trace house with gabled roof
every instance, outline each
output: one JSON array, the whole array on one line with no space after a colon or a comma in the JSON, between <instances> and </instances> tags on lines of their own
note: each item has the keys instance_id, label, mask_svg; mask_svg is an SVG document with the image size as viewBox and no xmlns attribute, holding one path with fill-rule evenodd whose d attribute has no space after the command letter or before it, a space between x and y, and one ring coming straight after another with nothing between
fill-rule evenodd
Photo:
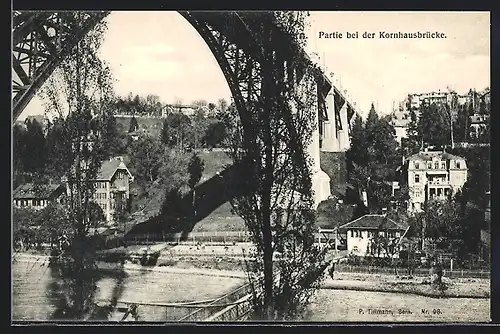
<instances>
[{"instance_id":1,"label":"house with gabled roof","mask_svg":"<svg viewBox=\"0 0 500 334\"><path fill-rule=\"evenodd\" d=\"M372 256L379 257L388 255L386 250L382 248L380 251L374 251L374 242L383 238L389 244L386 246L395 246L399 249L400 242L409 230L409 226L404 226L404 223L399 223L388 217L384 214L367 214L352 221L338 227L338 233L347 235L347 251L351 254L359 256ZM399 256L398 252L393 252L392 257Z\"/></svg>"},{"instance_id":2,"label":"house with gabled roof","mask_svg":"<svg viewBox=\"0 0 500 334\"><path fill-rule=\"evenodd\" d=\"M453 155L444 151L437 151L427 149L412 155L405 160L406 180L409 190L409 200L408 211L412 213L422 211L425 202L431 199L436 199L445 200L454 196L463 186L467 180L468 170L466 159L462 157Z\"/></svg>"},{"instance_id":3,"label":"house with gabled roof","mask_svg":"<svg viewBox=\"0 0 500 334\"><path fill-rule=\"evenodd\" d=\"M135 179L126 166L121 157L116 157L103 162L98 172L97 178L93 181L95 185L94 200L102 209L107 221L111 223L114 219L114 213L119 209L128 210L128 203L130 196L130 184ZM62 182L68 182L64 178Z\"/></svg>"},{"instance_id":4,"label":"house with gabled roof","mask_svg":"<svg viewBox=\"0 0 500 334\"><path fill-rule=\"evenodd\" d=\"M14 207L21 208L31 208L37 210L45 208L49 203L55 201L60 202L64 193L64 186L60 184L39 184L27 183L17 187L13 192L13 201Z\"/></svg>"}]
</instances>

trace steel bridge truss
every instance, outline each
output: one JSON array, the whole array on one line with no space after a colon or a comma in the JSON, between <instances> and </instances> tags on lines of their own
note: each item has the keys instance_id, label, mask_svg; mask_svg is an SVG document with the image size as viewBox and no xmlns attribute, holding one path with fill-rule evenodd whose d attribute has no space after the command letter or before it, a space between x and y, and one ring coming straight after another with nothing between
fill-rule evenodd
<instances>
[{"instance_id":1,"label":"steel bridge truss","mask_svg":"<svg viewBox=\"0 0 500 334\"><path fill-rule=\"evenodd\" d=\"M53 72L64 58L76 45L80 39L108 14L108 12L19 12L15 11L12 18L12 40L13 44L12 55L12 90L13 94L12 105L13 120L16 120L38 90Z\"/></svg>"}]
</instances>

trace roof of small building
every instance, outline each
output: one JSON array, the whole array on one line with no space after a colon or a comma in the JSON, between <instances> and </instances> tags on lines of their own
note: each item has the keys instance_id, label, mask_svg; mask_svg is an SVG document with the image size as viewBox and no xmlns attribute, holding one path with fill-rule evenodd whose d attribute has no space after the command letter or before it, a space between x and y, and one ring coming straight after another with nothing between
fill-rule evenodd
<instances>
[{"instance_id":1,"label":"roof of small building","mask_svg":"<svg viewBox=\"0 0 500 334\"><path fill-rule=\"evenodd\" d=\"M402 231L406 229L403 225L397 223L393 220L389 218L385 215L373 214L368 214L354 220L339 227L339 229L343 230L354 229L359 229L370 230L368 229L377 230L400 230Z\"/></svg>"},{"instance_id":2,"label":"roof of small building","mask_svg":"<svg viewBox=\"0 0 500 334\"><path fill-rule=\"evenodd\" d=\"M470 117L471 119L471 123L474 124L480 124L484 123L489 116L487 115L483 115L475 114Z\"/></svg>"},{"instance_id":3,"label":"roof of small building","mask_svg":"<svg viewBox=\"0 0 500 334\"><path fill-rule=\"evenodd\" d=\"M32 183L28 183L21 185L16 188L13 193L13 199L47 199L51 197L58 188L63 186L60 184L44 184L36 185Z\"/></svg>"},{"instance_id":4,"label":"roof of small building","mask_svg":"<svg viewBox=\"0 0 500 334\"><path fill-rule=\"evenodd\" d=\"M421 152L414 154L407 158L407 160L418 160L429 161L436 157L438 157L443 160L465 160L465 158L459 156L453 155L449 153L441 151L429 151L425 152Z\"/></svg>"}]
</instances>

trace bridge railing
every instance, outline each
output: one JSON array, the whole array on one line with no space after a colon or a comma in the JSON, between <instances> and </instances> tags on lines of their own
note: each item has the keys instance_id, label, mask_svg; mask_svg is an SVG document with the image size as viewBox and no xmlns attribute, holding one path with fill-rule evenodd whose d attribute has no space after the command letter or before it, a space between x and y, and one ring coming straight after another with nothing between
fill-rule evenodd
<instances>
[{"instance_id":1,"label":"bridge railing","mask_svg":"<svg viewBox=\"0 0 500 334\"><path fill-rule=\"evenodd\" d=\"M239 288L217 299L207 305L200 306L200 307L189 314L177 320L179 322L194 322L203 321L224 309L230 304L234 303L242 299L243 297L251 295L251 285L248 283Z\"/></svg>"}]
</instances>

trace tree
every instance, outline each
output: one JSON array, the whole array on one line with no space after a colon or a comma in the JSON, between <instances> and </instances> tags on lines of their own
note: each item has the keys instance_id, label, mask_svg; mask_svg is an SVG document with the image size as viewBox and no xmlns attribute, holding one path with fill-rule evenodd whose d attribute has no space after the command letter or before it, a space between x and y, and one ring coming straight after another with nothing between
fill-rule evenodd
<instances>
[{"instance_id":1,"label":"tree","mask_svg":"<svg viewBox=\"0 0 500 334\"><path fill-rule=\"evenodd\" d=\"M228 107L228 104L226 100L222 98L219 98L217 102L218 111L221 112L226 112Z\"/></svg>"},{"instance_id":2,"label":"tree","mask_svg":"<svg viewBox=\"0 0 500 334\"><path fill-rule=\"evenodd\" d=\"M163 219L168 225L172 232L177 231L179 226L184 223L186 216L187 216L184 203L182 200L182 194L179 188L167 188L165 191L165 195L161 210L160 215Z\"/></svg>"},{"instance_id":3,"label":"tree","mask_svg":"<svg viewBox=\"0 0 500 334\"><path fill-rule=\"evenodd\" d=\"M315 289L319 287L320 280L328 264L325 260L325 251L314 244L315 217L310 165L306 147L311 143L313 127L317 121L317 102L314 65L297 53L291 63L303 65L305 71L300 85L295 85L296 80L283 80L284 71L277 71L280 65L278 57L273 57L269 50L273 49L271 40L262 39L264 55L261 61L261 85L260 98L253 103L247 104L249 109L240 113L243 130L237 130L232 137L242 141L231 145L232 149L229 153L235 164L243 169L244 177L234 176L235 187L242 190L242 195L231 199L232 208L245 222L256 248L253 262L248 264L247 272L254 291L253 298L257 316L268 320L295 318L300 315ZM276 12L269 14L271 19L276 22L293 42L300 46L305 42L298 37L304 28L306 12ZM270 36L269 32L275 23L262 21L263 36ZM262 298L258 293L261 289Z\"/></svg>"},{"instance_id":4,"label":"tree","mask_svg":"<svg viewBox=\"0 0 500 334\"><path fill-rule=\"evenodd\" d=\"M33 174L38 174L42 171L46 164L47 154L46 142L42 127L36 120L29 121L29 119L26 123L27 128L26 132L24 136L24 146L22 158L23 161L24 171Z\"/></svg>"},{"instance_id":5,"label":"tree","mask_svg":"<svg viewBox=\"0 0 500 334\"><path fill-rule=\"evenodd\" d=\"M136 172L137 178L143 181L143 182L152 183L158 178L161 165L161 158L163 151L158 140L155 139L148 136L140 136L137 140L133 142L129 149L130 153L131 164L134 166Z\"/></svg>"},{"instance_id":6,"label":"tree","mask_svg":"<svg viewBox=\"0 0 500 334\"><path fill-rule=\"evenodd\" d=\"M438 246L443 247L449 245L449 241L458 237L460 228L459 223L460 214L459 205L455 201L443 200L428 200L424 206L424 211L420 214L412 221L414 230L416 231L421 230L421 235L423 240L428 239L438 244Z\"/></svg>"},{"instance_id":7,"label":"tree","mask_svg":"<svg viewBox=\"0 0 500 334\"><path fill-rule=\"evenodd\" d=\"M189 175L188 168L189 162L189 158L186 153L173 149L166 148L163 152L160 160L161 166L159 169L159 181L163 188L170 189L177 189L181 192L184 187L188 185Z\"/></svg>"},{"instance_id":8,"label":"tree","mask_svg":"<svg viewBox=\"0 0 500 334\"><path fill-rule=\"evenodd\" d=\"M403 154L407 157L419 152L422 147L422 141L423 141L421 125L415 111L411 109L410 114L410 120L407 131L408 136L404 143L402 146Z\"/></svg>"},{"instance_id":9,"label":"tree","mask_svg":"<svg viewBox=\"0 0 500 334\"><path fill-rule=\"evenodd\" d=\"M169 128L169 124L167 119L166 118L163 122L162 129L160 133L160 139L162 143L170 147L174 146L175 140L172 136L171 129Z\"/></svg>"},{"instance_id":10,"label":"tree","mask_svg":"<svg viewBox=\"0 0 500 334\"><path fill-rule=\"evenodd\" d=\"M190 131L191 121L189 117L184 114L180 112L175 112L168 115L164 122L162 132L166 134L164 138L162 134L162 140L167 140L163 142L171 147L175 147L182 151L183 151L186 145L186 141L188 137Z\"/></svg>"},{"instance_id":11,"label":"tree","mask_svg":"<svg viewBox=\"0 0 500 334\"><path fill-rule=\"evenodd\" d=\"M196 153L191 157L188 166L188 171L189 175L188 186L190 187L192 194L192 205L194 210L195 206L195 192L196 186L200 180L202 176L204 168L204 162L199 157ZM193 211L194 215L197 212Z\"/></svg>"},{"instance_id":12,"label":"tree","mask_svg":"<svg viewBox=\"0 0 500 334\"><path fill-rule=\"evenodd\" d=\"M225 139L227 135L227 129L224 123L220 121L216 121L209 124L206 129L203 137L203 141L207 147L211 149L217 147L222 144Z\"/></svg>"},{"instance_id":13,"label":"tree","mask_svg":"<svg viewBox=\"0 0 500 334\"><path fill-rule=\"evenodd\" d=\"M422 133L423 142L428 145L441 147L450 143L450 123L443 105L434 103L430 104L424 103L421 108L421 115L419 120Z\"/></svg>"},{"instance_id":14,"label":"tree","mask_svg":"<svg viewBox=\"0 0 500 334\"><path fill-rule=\"evenodd\" d=\"M24 173L23 156L25 155L24 150L25 152L26 133L25 129L21 126L16 123L13 127L12 137L13 139L13 185L14 189L16 188L24 182Z\"/></svg>"},{"instance_id":15,"label":"tree","mask_svg":"<svg viewBox=\"0 0 500 334\"><path fill-rule=\"evenodd\" d=\"M379 118L372 104L366 123L364 123L358 114L354 121L351 138L351 146L347 152L346 157L348 164L348 177L350 182L357 190L361 199L363 191L367 193L369 211L374 213L388 207L391 193L391 182L395 177L395 171L401 160L401 153L398 148L398 145L395 139L395 131L388 117Z\"/></svg>"},{"instance_id":16,"label":"tree","mask_svg":"<svg viewBox=\"0 0 500 334\"><path fill-rule=\"evenodd\" d=\"M106 154L104 158L105 159L121 153L123 150L123 146L121 142L119 133L117 127L116 119L112 112L105 112L102 116L102 125L106 128L105 135L103 138L104 145L107 147Z\"/></svg>"},{"instance_id":17,"label":"tree","mask_svg":"<svg viewBox=\"0 0 500 334\"><path fill-rule=\"evenodd\" d=\"M469 133L468 129L469 127L469 120L468 109L467 105L463 105L458 108L457 113L456 120L453 125L454 127L454 132L455 140L458 142L466 142L468 141Z\"/></svg>"},{"instance_id":18,"label":"tree","mask_svg":"<svg viewBox=\"0 0 500 334\"><path fill-rule=\"evenodd\" d=\"M138 123L135 117L136 116L132 116L131 120L130 118L130 123L128 131L129 133L132 132L137 131L139 127Z\"/></svg>"},{"instance_id":19,"label":"tree","mask_svg":"<svg viewBox=\"0 0 500 334\"><path fill-rule=\"evenodd\" d=\"M189 177L188 184L191 189L194 189L200 180L202 176L204 168L204 164L203 160L201 160L199 156L195 154L193 154L189 162L188 169Z\"/></svg>"},{"instance_id":20,"label":"tree","mask_svg":"<svg viewBox=\"0 0 500 334\"><path fill-rule=\"evenodd\" d=\"M64 167L69 167L63 172L67 181L68 193L64 206L66 211L64 216L71 227L71 235L68 246L60 249L57 269L61 276L61 280L57 282L60 300L54 314L54 318L77 319L87 319L98 309L93 299L96 291L96 275L95 248L89 231L97 225L100 219L96 213L92 198L95 190L93 184L106 153L107 137L112 134L106 116L113 112L114 100L110 70L98 57L98 50L102 43L107 23L99 22L95 28L80 40L72 51L60 64L41 91L47 113L54 113L55 121L59 126L56 134L61 137L57 145L63 145L56 150L68 153L64 156L59 156L59 160ZM75 12L70 14L77 23L83 22L86 12Z\"/></svg>"},{"instance_id":21,"label":"tree","mask_svg":"<svg viewBox=\"0 0 500 334\"><path fill-rule=\"evenodd\" d=\"M186 131L187 142L189 142L189 146L195 148L195 152L202 142L202 136L198 135L205 132L207 127L207 122L204 108L199 108L195 110L195 114L191 117L190 124L187 126Z\"/></svg>"}]
</instances>

